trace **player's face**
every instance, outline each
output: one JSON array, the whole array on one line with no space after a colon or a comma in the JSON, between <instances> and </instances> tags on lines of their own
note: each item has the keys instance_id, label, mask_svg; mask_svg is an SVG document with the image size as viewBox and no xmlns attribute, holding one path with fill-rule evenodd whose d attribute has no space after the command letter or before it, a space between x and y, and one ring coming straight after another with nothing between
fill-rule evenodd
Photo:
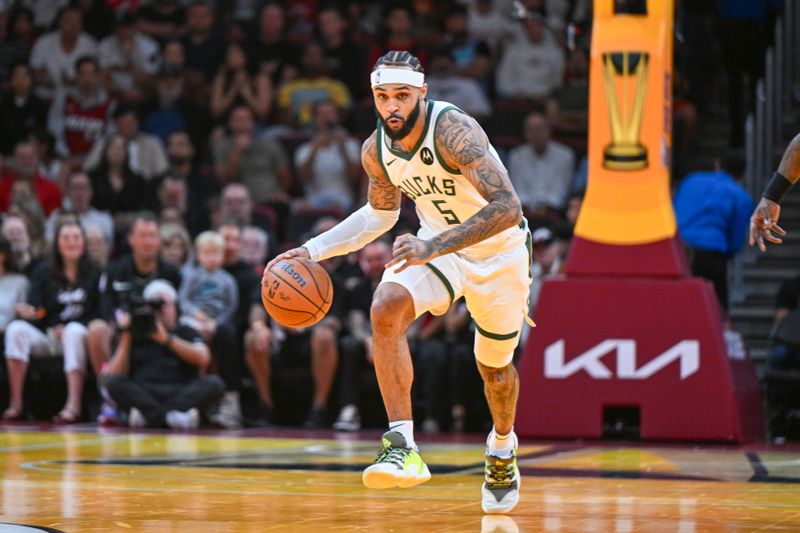
<instances>
[{"instance_id":1,"label":"player's face","mask_svg":"<svg viewBox=\"0 0 800 533\"><path fill-rule=\"evenodd\" d=\"M427 84L420 88L412 87L401 84L386 84L373 88L374 103L376 112L384 127L386 133L392 140L400 140L408 135L416 123L421 110L421 103L427 92Z\"/></svg>"}]
</instances>

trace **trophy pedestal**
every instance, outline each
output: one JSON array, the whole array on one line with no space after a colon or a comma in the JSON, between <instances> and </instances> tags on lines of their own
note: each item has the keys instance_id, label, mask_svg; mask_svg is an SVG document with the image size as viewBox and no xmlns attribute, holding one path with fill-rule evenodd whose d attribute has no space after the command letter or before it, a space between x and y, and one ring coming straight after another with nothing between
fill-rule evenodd
<instances>
[{"instance_id":1,"label":"trophy pedestal","mask_svg":"<svg viewBox=\"0 0 800 533\"><path fill-rule=\"evenodd\" d=\"M621 145L619 144L611 144L604 149L603 158L603 166L608 169L613 170L640 170L648 167L648 155L646 147L640 144Z\"/></svg>"}]
</instances>

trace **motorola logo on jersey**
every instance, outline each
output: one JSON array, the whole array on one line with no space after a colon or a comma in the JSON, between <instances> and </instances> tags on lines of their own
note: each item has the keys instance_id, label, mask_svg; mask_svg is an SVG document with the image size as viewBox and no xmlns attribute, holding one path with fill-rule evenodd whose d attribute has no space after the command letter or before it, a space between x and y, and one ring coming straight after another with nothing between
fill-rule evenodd
<instances>
[{"instance_id":1,"label":"motorola logo on jersey","mask_svg":"<svg viewBox=\"0 0 800 533\"><path fill-rule=\"evenodd\" d=\"M434 161L434 157L432 151L427 147L423 147L420 153L420 157L423 163L427 165L432 165Z\"/></svg>"}]
</instances>

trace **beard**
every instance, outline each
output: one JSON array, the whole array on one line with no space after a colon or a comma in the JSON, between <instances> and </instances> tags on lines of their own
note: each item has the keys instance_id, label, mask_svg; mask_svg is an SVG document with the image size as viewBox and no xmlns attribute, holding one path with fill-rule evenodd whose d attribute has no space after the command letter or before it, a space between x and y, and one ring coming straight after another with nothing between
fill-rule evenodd
<instances>
[{"instance_id":1,"label":"beard","mask_svg":"<svg viewBox=\"0 0 800 533\"><path fill-rule=\"evenodd\" d=\"M406 119L394 113L385 119L381 116L376 107L375 112L383 126L385 134L393 141L401 140L407 136L413 128L418 120L421 110L421 100L419 97L415 107ZM396 118L403 121L402 127L398 130L394 130L389 127L387 123L387 119Z\"/></svg>"}]
</instances>

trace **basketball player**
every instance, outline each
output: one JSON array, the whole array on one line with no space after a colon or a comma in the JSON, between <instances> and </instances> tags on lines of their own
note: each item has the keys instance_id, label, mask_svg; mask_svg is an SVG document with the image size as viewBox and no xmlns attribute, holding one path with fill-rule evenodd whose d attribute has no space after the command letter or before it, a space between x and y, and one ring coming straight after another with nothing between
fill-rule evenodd
<instances>
[{"instance_id":1,"label":"basketball player","mask_svg":"<svg viewBox=\"0 0 800 533\"><path fill-rule=\"evenodd\" d=\"M427 100L423 69L418 59L406 51L390 51L376 62L370 78L378 121L377 129L362 145L362 164L369 178L368 203L332 229L277 257L267 267L284 258L309 257L315 261L356 251L393 227L399 217L401 192L414 201L422 224L417 236L403 234L393 244L393 258L389 261L372 303L373 352L376 371L389 422L377 460L363 472L362 481L369 488L409 487L428 481L431 472L421 458L414 437L410 391L414 372L404 330L425 311L441 316L455 300L463 296L476 325L475 354L494 424L487 441L482 507L487 514L511 511L519 501L520 475L516 463L517 439L513 431L519 382L512 358L528 308L530 233L506 171L477 121L446 102Z\"/></svg>"},{"instance_id":2,"label":"basketball player","mask_svg":"<svg viewBox=\"0 0 800 533\"><path fill-rule=\"evenodd\" d=\"M786 150L778 167L778 171L774 173L763 193L762 197L751 218L749 243L752 247L756 242L762 252L766 252L765 240L775 244L783 243L781 237L787 233L777 224L780 216L780 204L785 195L800 178L800 133L790 143Z\"/></svg>"}]
</instances>

